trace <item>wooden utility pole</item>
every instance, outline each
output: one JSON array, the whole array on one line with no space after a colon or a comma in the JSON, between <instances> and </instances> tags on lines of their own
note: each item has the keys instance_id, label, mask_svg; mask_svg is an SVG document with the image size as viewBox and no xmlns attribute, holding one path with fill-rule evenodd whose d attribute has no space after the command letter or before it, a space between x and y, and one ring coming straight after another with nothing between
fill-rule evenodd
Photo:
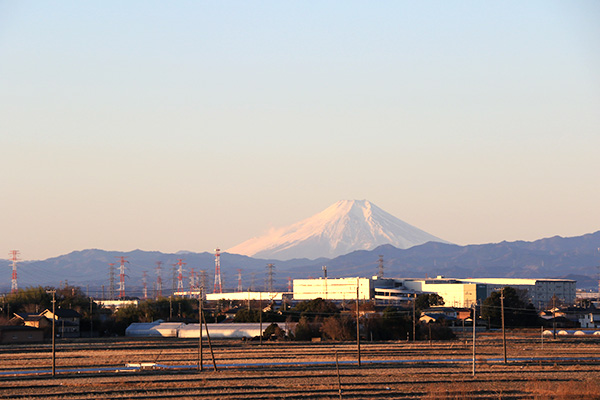
<instances>
[{"instance_id":1,"label":"wooden utility pole","mask_svg":"<svg viewBox=\"0 0 600 400\"><path fill-rule=\"evenodd\" d=\"M198 360L198 369L199 371L203 371L203 341L202 337L203 305L203 297L202 288L200 289L199 304L199 337Z\"/></svg>"},{"instance_id":2,"label":"wooden utility pole","mask_svg":"<svg viewBox=\"0 0 600 400\"><path fill-rule=\"evenodd\" d=\"M207 334L207 338L212 359L215 372L217 371L217 367L212 346L208 328L206 321L206 320L202 314L202 320L204 321L205 329Z\"/></svg>"},{"instance_id":3,"label":"wooden utility pole","mask_svg":"<svg viewBox=\"0 0 600 400\"><path fill-rule=\"evenodd\" d=\"M93 301L91 297L90 298L90 338L94 337L93 336Z\"/></svg>"},{"instance_id":4,"label":"wooden utility pole","mask_svg":"<svg viewBox=\"0 0 600 400\"><path fill-rule=\"evenodd\" d=\"M341 381L339 367L338 357L338 353L336 350L335 354L336 360L336 367L338 382L338 387L339 399L341 400L342 398L342 394Z\"/></svg>"},{"instance_id":5,"label":"wooden utility pole","mask_svg":"<svg viewBox=\"0 0 600 400\"><path fill-rule=\"evenodd\" d=\"M472 363L472 376L475 376L476 368L476 304L473 304L473 338Z\"/></svg>"},{"instance_id":6,"label":"wooden utility pole","mask_svg":"<svg viewBox=\"0 0 600 400\"><path fill-rule=\"evenodd\" d=\"M361 360L360 339L360 324L359 317L360 319L359 308L360 303L359 294L359 284L360 282L358 277L357 279L357 289L356 294L357 292L356 303L356 326L357 332L356 330L357 340L357 349L358 365L360 368L361 364Z\"/></svg>"},{"instance_id":7,"label":"wooden utility pole","mask_svg":"<svg viewBox=\"0 0 600 400\"><path fill-rule=\"evenodd\" d=\"M500 296L501 304L501 316L502 324L503 344L504 360L504 364L507 364L507 350L506 345L505 324L504 303L504 288L502 288L501 291L501 298Z\"/></svg>"},{"instance_id":8,"label":"wooden utility pole","mask_svg":"<svg viewBox=\"0 0 600 400\"><path fill-rule=\"evenodd\" d=\"M262 325L262 292L259 292L259 322L260 326L259 327L260 333L259 340L259 344L262 345L262 338L263 334Z\"/></svg>"},{"instance_id":9,"label":"wooden utility pole","mask_svg":"<svg viewBox=\"0 0 600 400\"><path fill-rule=\"evenodd\" d=\"M45 292L51 294L52 294L52 312L53 316L52 321L52 376L54 379L55 375L55 336L56 338L55 329L55 324L56 320L55 309L56 300L55 298L56 290L49 290Z\"/></svg>"},{"instance_id":10,"label":"wooden utility pole","mask_svg":"<svg viewBox=\"0 0 600 400\"><path fill-rule=\"evenodd\" d=\"M556 339L556 301L556 297L554 294L552 298L553 310L553 339Z\"/></svg>"},{"instance_id":11,"label":"wooden utility pole","mask_svg":"<svg viewBox=\"0 0 600 400\"><path fill-rule=\"evenodd\" d=\"M413 298L412 305L412 313L413 331L413 343L416 339L416 293L415 293Z\"/></svg>"}]
</instances>

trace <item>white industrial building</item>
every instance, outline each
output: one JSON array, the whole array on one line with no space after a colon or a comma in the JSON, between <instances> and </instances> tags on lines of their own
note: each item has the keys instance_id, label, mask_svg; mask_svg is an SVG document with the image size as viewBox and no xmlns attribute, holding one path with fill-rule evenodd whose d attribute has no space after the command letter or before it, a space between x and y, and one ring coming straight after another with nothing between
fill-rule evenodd
<instances>
[{"instance_id":1,"label":"white industrial building","mask_svg":"<svg viewBox=\"0 0 600 400\"><path fill-rule=\"evenodd\" d=\"M426 279L404 280L403 283L406 287L420 293L435 293L441 296L444 300L444 305L448 307L470 307L475 304L484 300L488 297L486 284L470 283L454 279L446 279L442 277L433 279Z\"/></svg>"},{"instance_id":2,"label":"white industrial building","mask_svg":"<svg viewBox=\"0 0 600 400\"><path fill-rule=\"evenodd\" d=\"M339 301L356 299L358 290L360 300L367 300L373 299L384 302L406 301L422 293L438 293L444 300L447 307L470 307L474 304L483 302L494 291L498 291L502 288L509 286L522 291L530 302L538 308L543 308L551 304L554 295L562 302L570 304L575 301L575 291L576 281L564 279L512 279L506 278L452 279L439 276L435 278L416 279L386 278L337 278L297 279L293 280L293 300L311 300L319 297L324 299Z\"/></svg>"},{"instance_id":3,"label":"white industrial building","mask_svg":"<svg viewBox=\"0 0 600 400\"><path fill-rule=\"evenodd\" d=\"M325 278L311 279L293 279L293 299L301 301L306 300L311 300L317 298L322 298L328 300L355 300L357 297L361 300L367 300L373 298L374 290L373 280L369 278L361 278L356 277L352 278L341 278L329 279Z\"/></svg>"},{"instance_id":4,"label":"white industrial building","mask_svg":"<svg viewBox=\"0 0 600 400\"><path fill-rule=\"evenodd\" d=\"M529 301L539 309L552 306L553 297L556 296L557 300L566 304L571 304L575 302L576 294L576 281L565 279L520 279L498 278L481 278L477 279L461 279L462 282L468 282L485 284L487 287L487 297L494 291L498 291L504 287L508 286L525 292Z\"/></svg>"},{"instance_id":5,"label":"white industrial building","mask_svg":"<svg viewBox=\"0 0 600 400\"><path fill-rule=\"evenodd\" d=\"M168 337L191 338L199 338L199 333L200 329L199 324L188 324L177 322L165 322L161 319L150 323L132 323L126 330L126 336L135 337ZM239 339L244 337L250 338L261 335L260 323L222 323L220 324L207 324L211 339L227 339L232 338ZM202 337L207 338L207 332L204 327L202 329ZM262 326L263 330L271 324L265 322Z\"/></svg>"}]
</instances>

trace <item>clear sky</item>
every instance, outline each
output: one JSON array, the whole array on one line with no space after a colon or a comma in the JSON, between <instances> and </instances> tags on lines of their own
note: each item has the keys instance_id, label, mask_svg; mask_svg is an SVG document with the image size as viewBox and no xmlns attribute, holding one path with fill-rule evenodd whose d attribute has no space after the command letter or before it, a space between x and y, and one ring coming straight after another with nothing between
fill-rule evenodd
<instances>
[{"instance_id":1,"label":"clear sky","mask_svg":"<svg viewBox=\"0 0 600 400\"><path fill-rule=\"evenodd\" d=\"M600 1L423 1L211 1L0 1L0 258L8 258L8 250L20 249L23 259L40 259L88 248L111 250L210 251L218 246L225 249L267 231L313 215L340 199L367 199L401 219L457 245L581 235L600 228Z\"/></svg>"}]
</instances>

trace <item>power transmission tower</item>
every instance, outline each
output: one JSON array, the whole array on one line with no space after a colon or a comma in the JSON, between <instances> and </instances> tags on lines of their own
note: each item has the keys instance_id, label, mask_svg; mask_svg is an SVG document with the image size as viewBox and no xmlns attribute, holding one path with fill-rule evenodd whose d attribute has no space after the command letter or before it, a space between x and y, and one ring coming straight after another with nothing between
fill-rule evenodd
<instances>
[{"instance_id":1,"label":"power transmission tower","mask_svg":"<svg viewBox=\"0 0 600 400\"><path fill-rule=\"evenodd\" d=\"M109 298L110 300L114 300L115 285L115 263L109 263Z\"/></svg>"},{"instance_id":2,"label":"power transmission tower","mask_svg":"<svg viewBox=\"0 0 600 400\"><path fill-rule=\"evenodd\" d=\"M174 294L176 290L177 284L177 264L172 264L172 294Z\"/></svg>"},{"instance_id":3,"label":"power transmission tower","mask_svg":"<svg viewBox=\"0 0 600 400\"><path fill-rule=\"evenodd\" d=\"M383 278L384 274L384 257L383 255L379 255L378 264L378 275L377 273L378 278Z\"/></svg>"},{"instance_id":4,"label":"power transmission tower","mask_svg":"<svg viewBox=\"0 0 600 400\"><path fill-rule=\"evenodd\" d=\"M143 271L143 279L142 277L143 283L143 299L146 300L147 300L148 296L147 295L147 271Z\"/></svg>"},{"instance_id":5,"label":"power transmission tower","mask_svg":"<svg viewBox=\"0 0 600 400\"><path fill-rule=\"evenodd\" d=\"M292 292L292 278L290 277L287 278L288 282L287 287L288 292Z\"/></svg>"},{"instance_id":6,"label":"power transmission tower","mask_svg":"<svg viewBox=\"0 0 600 400\"><path fill-rule=\"evenodd\" d=\"M243 288L242 287L241 269L237 269L238 275L238 281L237 292L242 292Z\"/></svg>"},{"instance_id":7,"label":"power transmission tower","mask_svg":"<svg viewBox=\"0 0 600 400\"><path fill-rule=\"evenodd\" d=\"M196 291L196 279L195 272L193 268L191 268L190 273L190 295L195 289Z\"/></svg>"},{"instance_id":8,"label":"power transmission tower","mask_svg":"<svg viewBox=\"0 0 600 400\"><path fill-rule=\"evenodd\" d=\"M220 249L218 248L216 249L215 250L215 276L213 293L222 293L222 282L221 278L220 257Z\"/></svg>"},{"instance_id":9,"label":"power transmission tower","mask_svg":"<svg viewBox=\"0 0 600 400\"><path fill-rule=\"evenodd\" d=\"M17 264L19 260L19 251L17 250L12 250L8 253L11 257L12 263L12 271L11 290L12 295L18 291L17 274Z\"/></svg>"},{"instance_id":10,"label":"power transmission tower","mask_svg":"<svg viewBox=\"0 0 600 400\"><path fill-rule=\"evenodd\" d=\"M177 290L183 292L184 287L183 286L183 265L187 265L186 264L183 260L184 259L178 259L178 261L176 264L177 268L178 266Z\"/></svg>"},{"instance_id":11,"label":"power transmission tower","mask_svg":"<svg viewBox=\"0 0 600 400\"><path fill-rule=\"evenodd\" d=\"M273 292L273 275L275 274L274 271L274 264L270 263L266 265L267 271L267 291L269 292Z\"/></svg>"},{"instance_id":12,"label":"power transmission tower","mask_svg":"<svg viewBox=\"0 0 600 400\"><path fill-rule=\"evenodd\" d=\"M207 278L207 274L206 270L200 270L200 287L203 297L206 293L207 283L208 282Z\"/></svg>"},{"instance_id":13,"label":"power transmission tower","mask_svg":"<svg viewBox=\"0 0 600 400\"><path fill-rule=\"evenodd\" d=\"M157 261L156 264L157 265L156 270L157 279L156 284L155 296L157 299L162 296L162 282L161 271L161 267L163 263L161 261Z\"/></svg>"},{"instance_id":14,"label":"power transmission tower","mask_svg":"<svg viewBox=\"0 0 600 400\"><path fill-rule=\"evenodd\" d=\"M255 290L255 281L256 275L253 271L251 274L251 279L250 290L253 291Z\"/></svg>"},{"instance_id":15,"label":"power transmission tower","mask_svg":"<svg viewBox=\"0 0 600 400\"><path fill-rule=\"evenodd\" d=\"M119 270L120 274L119 291L119 298L123 299L125 296L125 263L129 263L126 259L127 257L122 256L118 256L116 257L120 259L120 265Z\"/></svg>"}]
</instances>

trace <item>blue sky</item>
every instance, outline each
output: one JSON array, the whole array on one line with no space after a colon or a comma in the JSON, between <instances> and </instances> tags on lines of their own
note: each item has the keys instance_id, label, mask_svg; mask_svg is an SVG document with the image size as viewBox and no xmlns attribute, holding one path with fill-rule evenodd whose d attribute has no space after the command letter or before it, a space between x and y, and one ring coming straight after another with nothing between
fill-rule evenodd
<instances>
[{"instance_id":1,"label":"blue sky","mask_svg":"<svg viewBox=\"0 0 600 400\"><path fill-rule=\"evenodd\" d=\"M83 248L210 251L217 246L227 248L251 237L310 216L340 199L367 199L401 219L442 238L460 244L579 235L600 229L600 23L600 4L594 1L422 2L240 2L0 1L0 184L3 189L0 240L8 250L19 249L25 259L44 258Z\"/></svg>"}]
</instances>

